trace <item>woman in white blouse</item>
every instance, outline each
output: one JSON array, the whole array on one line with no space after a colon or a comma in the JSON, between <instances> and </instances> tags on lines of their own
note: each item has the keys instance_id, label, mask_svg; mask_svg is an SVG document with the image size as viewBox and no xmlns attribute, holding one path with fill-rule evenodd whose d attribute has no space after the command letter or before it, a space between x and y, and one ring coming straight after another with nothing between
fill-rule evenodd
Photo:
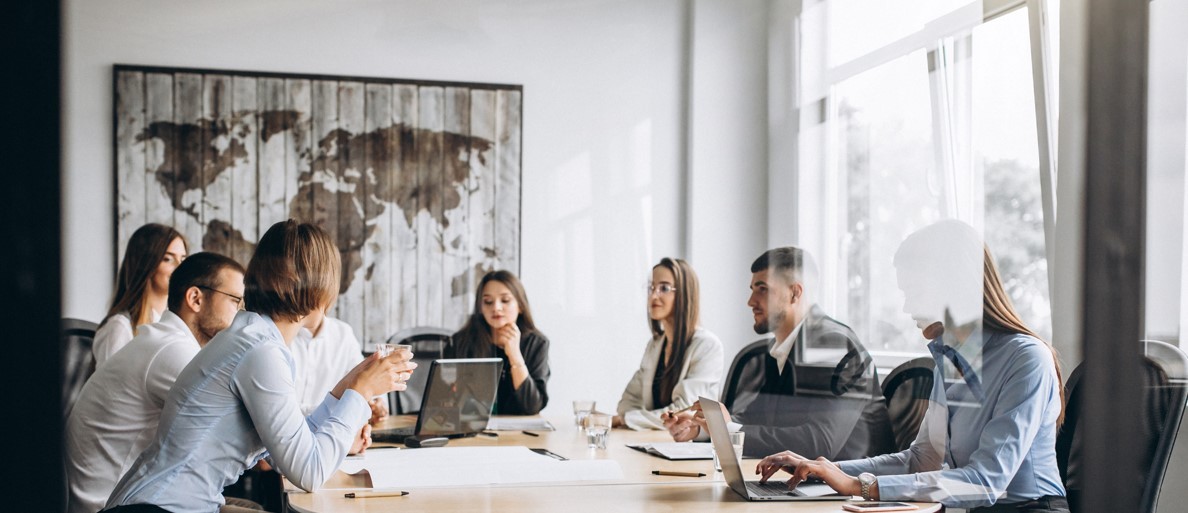
<instances>
[{"instance_id":1,"label":"woman in white blouse","mask_svg":"<svg viewBox=\"0 0 1188 513\"><path fill-rule=\"evenodd\" d=\"M622 394L613 422L616 427L627 427L638 430L663 428L661 413L683 409L695 403L700 396L717 397L723 372L723 350L721 342L714 334L699 326L699 289L698 278L690 265L682 259L663 258L652 270L652 279L648 286L648 316L652 337L646 348L640 366Z\"/></svg>"},{"instance_id":2,"label":"woman in white blouse","mask_svg":"<svg viewBox=\"0 0 1188 513\"><path fill-rule=\"evenodd\" d=\"M92 347L96 365L101 364L131 341L140 325L156 322L167 306L169 278L173 271L186 256L188 249L184 238L175 228L151 222L137 229L128 240L126 251L117 276L114 295L108 312L96 333Z\"/></svg>"}]
</instances>

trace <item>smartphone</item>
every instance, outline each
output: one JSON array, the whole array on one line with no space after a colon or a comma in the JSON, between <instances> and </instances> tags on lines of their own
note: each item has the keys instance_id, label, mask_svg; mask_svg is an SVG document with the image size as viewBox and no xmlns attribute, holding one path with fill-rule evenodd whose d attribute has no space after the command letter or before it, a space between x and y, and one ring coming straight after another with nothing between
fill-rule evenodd
<instances>
[{"instance_id":1,"label":"smartphone","mask_svg":"<svg viewBox=\"0 0 1188 513\"><path fill-rule=\"evenodd\" d=\"M843 504L842 508L848 511L861 513L870 512L899 511L919 509L913 505L901 502L853 502Z\"/></svg>"}]
</instances>

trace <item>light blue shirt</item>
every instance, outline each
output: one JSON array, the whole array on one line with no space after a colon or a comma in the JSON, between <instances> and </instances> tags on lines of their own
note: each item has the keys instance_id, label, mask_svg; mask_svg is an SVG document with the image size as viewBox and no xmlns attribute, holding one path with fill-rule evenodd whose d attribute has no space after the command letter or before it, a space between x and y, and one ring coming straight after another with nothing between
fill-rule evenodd
<instances>
[{"instance_id":1,"label":"light blue shirt","mask_svg":"<svg viewBox=\"0 0 1188 513\"><path fill-rule=\"evenodd\" d=\"M981 339L958 349L966 375L962 377L948 355L942 355L940 339L928 345L937 362L929 407L916 439L906 451L876 457L837 463L841 470L853 476L865 471L876 475L881 500L937 501L949 507L968 508L1026 501L1045 496L1066 496L1057 467L1055 448L1057 420L1062 408L1053 356L1047 344L1026 335L985 330Z\"/></svg>"},{"instance_id":2,"label":"light blue shirt","mask_svg":"<svg viewBox=\"0 0 1188 513\"><path fill-rule=\"evenodd\" d=\"M349 388L338 401L329 395L307 419L301 415L294 387L294 363L284 340L272 320L251 312L240 312L229 327L210 341L180 373L163 409L156 437L116 486L105 507L136 504L154 504L175 513L203 512L215 513L223 503L222 490L267 454L289 481L308 492L318 487L340 466L355 436L370 417L370 407L363 397Z\"/></svg>"}]
</instances>

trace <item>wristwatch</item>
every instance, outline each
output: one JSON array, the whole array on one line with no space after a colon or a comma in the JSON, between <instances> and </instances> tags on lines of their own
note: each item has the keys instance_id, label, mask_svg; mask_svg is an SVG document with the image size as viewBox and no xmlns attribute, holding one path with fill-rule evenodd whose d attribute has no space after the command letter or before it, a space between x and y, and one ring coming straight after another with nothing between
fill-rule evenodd
<instances>
[{"instance_id":1,"label":"wristwatch","mask_svg":"<svg viewBox=\"0 0 1188 513\"><path fill-rule=\"evenodd\" d=\"M865 472L858 475L860 486L861 495L864 500L869 501L873 500L870 494L872 485L876 484L876 476L867 472Z\"/></svg>"}]
</instances>

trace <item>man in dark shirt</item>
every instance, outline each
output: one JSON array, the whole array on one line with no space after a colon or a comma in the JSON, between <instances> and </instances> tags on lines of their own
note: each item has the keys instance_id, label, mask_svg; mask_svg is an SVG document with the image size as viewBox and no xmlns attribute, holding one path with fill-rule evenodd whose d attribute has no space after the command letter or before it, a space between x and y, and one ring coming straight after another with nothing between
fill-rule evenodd
<instances>
[{"instance_id":1,"label":"man in dark shirt","mask_svg":"<svg viewBox=\"0 0 1188 513\"><path fill-rule=\"evenodd\" d=\"M725 387L725 401L732 411L730 428L745 431L744 456L763 457L787 449L809 457L823 456L830 459L855 459L892 451L893 439L876 371L869 355L850 328L826 315L809 294L816 270L807 253L792 246L765 251L752 265L751 295L748 304L753 311L756 333L775 335L747 346L738 354ZM675 440L709 439L704 419L696 410L665 417L665 425Z\"/></svg>"}]
</instances>

